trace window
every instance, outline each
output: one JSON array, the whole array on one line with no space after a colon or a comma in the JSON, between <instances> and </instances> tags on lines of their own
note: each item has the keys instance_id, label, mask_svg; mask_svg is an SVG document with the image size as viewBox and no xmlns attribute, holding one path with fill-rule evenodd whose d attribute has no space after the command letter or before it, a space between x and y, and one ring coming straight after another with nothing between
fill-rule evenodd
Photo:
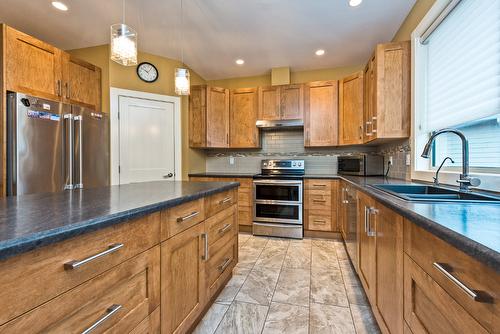
<instances>
[{"instance_id":1,"label":"window","mask_svg":"<svg viewBox=\"0 0 500 334\"><path fill-rule=\"evenodd\" d=\"M461 169L461 141L455 134L445 134L438 136L434 144L432 160L420 158L421 151L432 132L444 128L455 128L463 131L469 140L471 170L476 173L500 174L500 0L450 0L437 2L412 35L414 63L414 140L413 145L415 156L414 172L429 171L436 168L446 156L450 156L456 163L446 162L446 169L452 171Z\"/></svg>"}]
</instances>

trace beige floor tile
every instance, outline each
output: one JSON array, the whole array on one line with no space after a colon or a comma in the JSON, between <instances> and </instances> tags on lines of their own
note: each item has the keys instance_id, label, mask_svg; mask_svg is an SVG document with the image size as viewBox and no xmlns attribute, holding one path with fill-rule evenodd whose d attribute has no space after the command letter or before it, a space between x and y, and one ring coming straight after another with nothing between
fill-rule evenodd
<instances>
[{"instance_id":1,"label":"beige floor tile","mask_svg":"<svg viewBox=\"0 0 500 334\"><path fill-rule=\"evenodd\" d=\"M303 243L291 242L288 248L283 265L284 269L285 268L306 269L310 269L311 265L311 251L312 247L310 242L308 243Z\"/></svg>"},{"instance_id":2,"label":"beige floor tile","mask_svg":"<svg viewBox=\"0 0 500 334\"><path fill-rule=\"evenodd\" d=\"M356 334L349 308L329 305L318 304L312 303L310 306L310 334Z\"/></svg>"},{"instance_id":3,"label":"beige floor tile","mask_svg":"<svg viewBox=\"0 0 500 334\"><path fill-rule=\"evenodd\" d=\"M340 270L336 269L322 268L312 268L311 273L311 302L345 307L349 307L349 304L342 277Z\"/></svg>"},{"instance_id":4,"label":"beige floor tile","mask_svg":"<svg viewBox=\"0 0 500 334\"><path fill-rule=\"evenodd\" d=\"M355 305L351 305L351 311L353 319L357 334L376 334L380 333L380 331L372 312L370 306Z\"/></svg>"},{"instance_id":5,"label":"beige floor tile","mask_svg":"<svg viewBox=\"0 0 500 334\"><path fill-rule=\"evenodd\" d=\"M308 307L296 306L295 305L281 304L273 302L270 307L264 327L263 334L281 334L285 333L290 334L308 334L309 318L309 311Z\"/></svg>"},{"instance_id":6,"label":"beige floor tile","mask_svg":"<svg viewBox=\"0 0 500 334\"><path fill-rule=\"evenodd\" d=\"M265 305L269 305L271 301L278 279L280 269L278 268L259 267L255 266L250 273L236 296L235 300L245 302Z\"/></svg>"},{"instance_id":7,"label":"beige floor tile","mask_svg":"<svg viewBox=\"0 0 500 334\"><path fill-rule=\"evenodd\" d=\"M345 287L349 303L349 304L364 305L369 305L369 303L366 295L361 285L351 285L345 284Z\"/></svg>"},{"instance_id":8,"label":"beige floor tile","mask_svg":"<svg viewBox=\"0 0 500 334\"><path fill-rule=\"evenodd\" d=\"M216 334L256 334L261 333L269 307L260 305L238 302L233 302L225 314L217 329Z\"/></svg>"},{"instance_id":9,"label":"beige floor tile","mask_svg":"<svg viewBox=\"0 0 500 334\"><path fill-rule=\"evenodd\" d=\"M238 264L243 267L253 267L253 266L259 257L262 252L263 248L254 248L246 246L243 246L243 247L239 249L238 260Z\"/></svg>"},{"instance_id":10,"label":"beige floor tile","mask_svg":"<svg viewBox=\"0 0 500 334\"><path fill-rule=\"evenodd\" d=\"M216 303L214 303L207 312L194 331L193 334L212 334L214 333L229 307L229 305L225 305Z\"/></svg>"},{"instance_id":11,"label":"beige floor tile","mask_svg":"<svg viewBox=\"0 0 500 334\"><path fill-rule=\"evenodd\" d=\"M311 265L312 267L325 268L339 268L339 264L337 259L335 247L332 242L320 242L314 239L312 243Z\"/></svg>"},{"instance_id":12,"label":"beige floor tile","mask_svg":"<svg viewBox=\"0 0 500 334\"><path fill-rule=\"evenodd\" d=\"M304 306L309 306L310 279L310 270L304 269L293 269L283 268L281 271L273 298L273 301L283 303Z\"/></svg>"},{"instance_id":13,"label":"beige floor tile","mask_svg":"<svg viewBox=\"0 0 500 334\"><path fill-rule=\"evenodd\" d=\"M256 266L259 266L275 268L281 268L288 248L288 243L275 242L277 240L270 240L266 246L261 253L257 261L256 262Z\"/></svg>"},{"instance_id":14,"label":"beige floor tile","mask_svg":"<svg viewBox=\"0 0 500 334\"><path fill-rule=\"evenodd\" d=\"M240 233L238 236L238 243L240 247L242 246L250 239L251 235L249 234L244 234Z\"/></svg>"},{"instance_id":15,"label":"beige floor tile","mask_svg":"<svg viewBox=\"0 0 500 334\"><path fill-rule=\"evenodd\" d=\"M233 270L233 276L218 296L216 301L222 303L231 303L244 283L248 275L251 271L251 268L247 268L237 265Z\"/></svg>"}]
</instances>

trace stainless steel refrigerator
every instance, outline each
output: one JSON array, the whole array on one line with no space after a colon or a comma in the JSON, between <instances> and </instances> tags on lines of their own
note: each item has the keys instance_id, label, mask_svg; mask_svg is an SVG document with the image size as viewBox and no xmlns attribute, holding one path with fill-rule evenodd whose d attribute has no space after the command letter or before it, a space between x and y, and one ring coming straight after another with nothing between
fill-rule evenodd
<instances>
[{"instance_id":1,"label":"stainless steel refrigerator","mask_svg":"<svg viewBox=\"0 0 500 334\"><path fill-rule=\"evenodd\" d=\"M107 115L86 108L43 99L19 93L8 93L7 98L7 194L12 196L31 193L52 192L67 190L105 186L109 184L109 119Z\"/></svg>"}]
</instances>

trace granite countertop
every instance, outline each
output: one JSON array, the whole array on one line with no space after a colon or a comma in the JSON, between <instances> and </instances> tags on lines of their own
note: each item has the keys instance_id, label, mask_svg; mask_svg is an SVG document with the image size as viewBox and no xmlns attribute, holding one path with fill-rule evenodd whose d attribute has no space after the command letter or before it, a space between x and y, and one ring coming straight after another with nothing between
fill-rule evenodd
<instances>
[{"instance_id":1,"label":"granite countertop","mask_svg":"<svg viewBox=\"0 0 500 334\"><path fill-rule=\"evenodd\" d=\"M375 184L420 183L382 177L370 177L350 176L331 174L305 174L304 179L341 179L346 181L409 220L485 264L500 272L500 204L472 203L451 203L409 202L372 187ZM197 176L206 176L223 177L229 173L198 173Z\"/></svg>"},{"instance_id":2,"label":"granite countertop","mask_svg":"<svg viewBox=\"0 0 500 334\"><path fill-rule=\"evenodd\" d=\"M99 188L52 193L28 195L0 199L0 260L18 254L46 245L67 239L85 233L123 222L129 219L140 217L159 210L171 207L206 196L237 187L239 182L210 182L160 181Z\"/></svg>"},{"instance_id":3,"label":"granite countertop","mask_svg":"<svg viewBox=\"0 0 500 334\"><path fill-rule=\"evenodd\" d=\"M244 172L240 173L230 172L202 172L198 173L189 173L188 176L191 177L210 177L231 178L251 178L255 175L259 173L257 172L254 173L250 172L246 173Z\"/></svg>"}]
</instances>

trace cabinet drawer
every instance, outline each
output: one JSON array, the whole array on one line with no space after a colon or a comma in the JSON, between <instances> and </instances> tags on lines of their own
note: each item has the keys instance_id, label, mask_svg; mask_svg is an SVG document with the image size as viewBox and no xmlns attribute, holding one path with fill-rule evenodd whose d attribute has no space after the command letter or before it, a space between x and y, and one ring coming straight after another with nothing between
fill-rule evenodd
<instances>
[{"instance_id":1,"label":"cabinet drawer","mask_svg":"<svg viewBox=\"0 0 500 334\"><path fill-rule=\"evenodd\" d=\"M161 216L161 239L164 240L170 238L179 233L197 224L205 219L204 203L204 199L203 198L193 201L162 211Z\"/></svg>"},{"instance_id":2,"label":"cabinet drawer","mask_svg":"<svg viewBox=\"0 0 500 334\"><path fill-rule=\"evenodd\" d=\"M208 237L210 247L211 246L221 239L234 236L237 232L236 216L237 212L237 206L235 205L222 211L206 220L206 224L208 232Z\"/></svg>"},{"instance_id":3,"label":"cabinet drawer","mask_svg":"<svg viewBox=\"0 0 500 334\"><path fill-rule=\"evenodd\" d=\"M308 179L306 180L305 181L305 189L312 190L320 190L326 192L330 192L332 188L332 181L330 180L312 179Z\"/></svg>"},{"instance_id":4,"label":"cabinet drawer","mask_svg":"<svg viewBox=\"0 0 500 334\"><path fill-rule=\"evenodd\" d=\"M326 215L327 215L331 214L332 206L332 198L330 195L316 194L308 194L307 199L306 208L309 210L316 210L324 212L322 213Z\"/></svg>"},{"instance_id":5,"label":"cabinet drawer","mask_svg":"<svg viewBox=\"0 0 500 334\"><path fill-rule=\"evenodd\" d=\"M405 255L404 262L404 317L413 334L436 333L487 333L487 331L456 301L435 281L407 255Z\"/></svg>"},{"instance_id":6,"label":"cabinet drawer","mask_svg":"<svg viewBox=\"0 0 500 334\"><path fill-rule=\"evenodd\" d=\"M145 217L66 240L62 242L37 249L30 252L0 262L0 284L3 288L0 291L0 325L15 317L28 311L70 289L98 275L124 261L150 248L159 243L160 219L159 212ZM115 250L73 269L66 265L72 261L80 261L109 250L111 246ZM120 244L124 245L118 248Z\"/></svg>"},{"instance_id":7,"label":"cabinet drawer","mask_svg":"<svg viewBox=\"0 0 500 334\"><path fill-rule=\"evenodd\" d=\"M0 327L0 333L37 333L41 332L60 333L78 333L82 332L103 320L95 329L100 332L108 331L118 333L127 333L134 329L137 325L159 306L160 296L160 247L156 246L78 286Z\"/></svg>"},{"instance_id":8,"label":"cabinet drawer","mask_svg":"<svg viewBox=\"0 0 500 334\"><path fill-rule=\"evenodd\" d=\"M215 253L211 253L210 257L206 264L206 282L209 289L209 296L218 289L212 287L219 277L228 271L231 271L237 262L237 245L236 238L234 235L229 242L225 243L219 251Z\"/></svg>"},{"instance_id":9,"label":"cabinet drawer","mask_svg":"<svg viewBox=\"0 0 500 334\"><path fill-rule=\"evenodd\" d=\"M308 225L308 230L321 231L333 231L332 224L332 219L331 215L321 215L315 212L308 212L307 215Z\"/></svg>"},{"instance_id":10,"label":"cabinet drawer","mask_svg":"<svg viewBox=\"0 0 500 334\"><path fill-rule=\"evenodd\" d=\"M484 327L490 331L498 330L498 324L500 324L500 274L416 225L406 220L404 227L404 239L405 251L419 266ZM478 296L475 301L465 289L453 282L454 278Z\"/></svg>"},{"instance_id":11,"label":"cabinet drawer","mask_svg":"<svg viewBox=\"0 0 500 334\"><path fill-rule=\"evenodd\" d=\"M241 188L241 186L238 190L238 205L243 206L252 206L253 204L253 190L250 188Z\"/></svg>"},{"instance_id":12,"label":"cabinet drawer","mask_svg":"<svg viewBox=\"0 0 500 334\"><path fill-rule=\"evenodd\" d=\"M160 326L161 322L160 317L160 307L157 307L157 308L137 325L129 334L159 334L160 332L161 327Z\"/></svg>"},{"instance_id":13,"label":"cabinet drawer","mask_svg":"<svg viewBox=\"0 0 500 334\"><path fill-rule=\"evenodd\" d=\"M244 225L251 226L253 221L253 208L251 207L247 207L239 206L238 209L238 224L240 225Z\"/></svg>"},{"instance_id":14,"label":"cabinet drawer","mask_svg":"<svg viewBox=\"0 0 500 334\"><path fill-rule=\"evenodd\" d=\"M236 189L232 189L227 191L226 191L215 194L209 197L205 198L206 216L209 217L227 208L232 206L233 204L237 203L237 196Z\"/></svg>"}]
</instances>

